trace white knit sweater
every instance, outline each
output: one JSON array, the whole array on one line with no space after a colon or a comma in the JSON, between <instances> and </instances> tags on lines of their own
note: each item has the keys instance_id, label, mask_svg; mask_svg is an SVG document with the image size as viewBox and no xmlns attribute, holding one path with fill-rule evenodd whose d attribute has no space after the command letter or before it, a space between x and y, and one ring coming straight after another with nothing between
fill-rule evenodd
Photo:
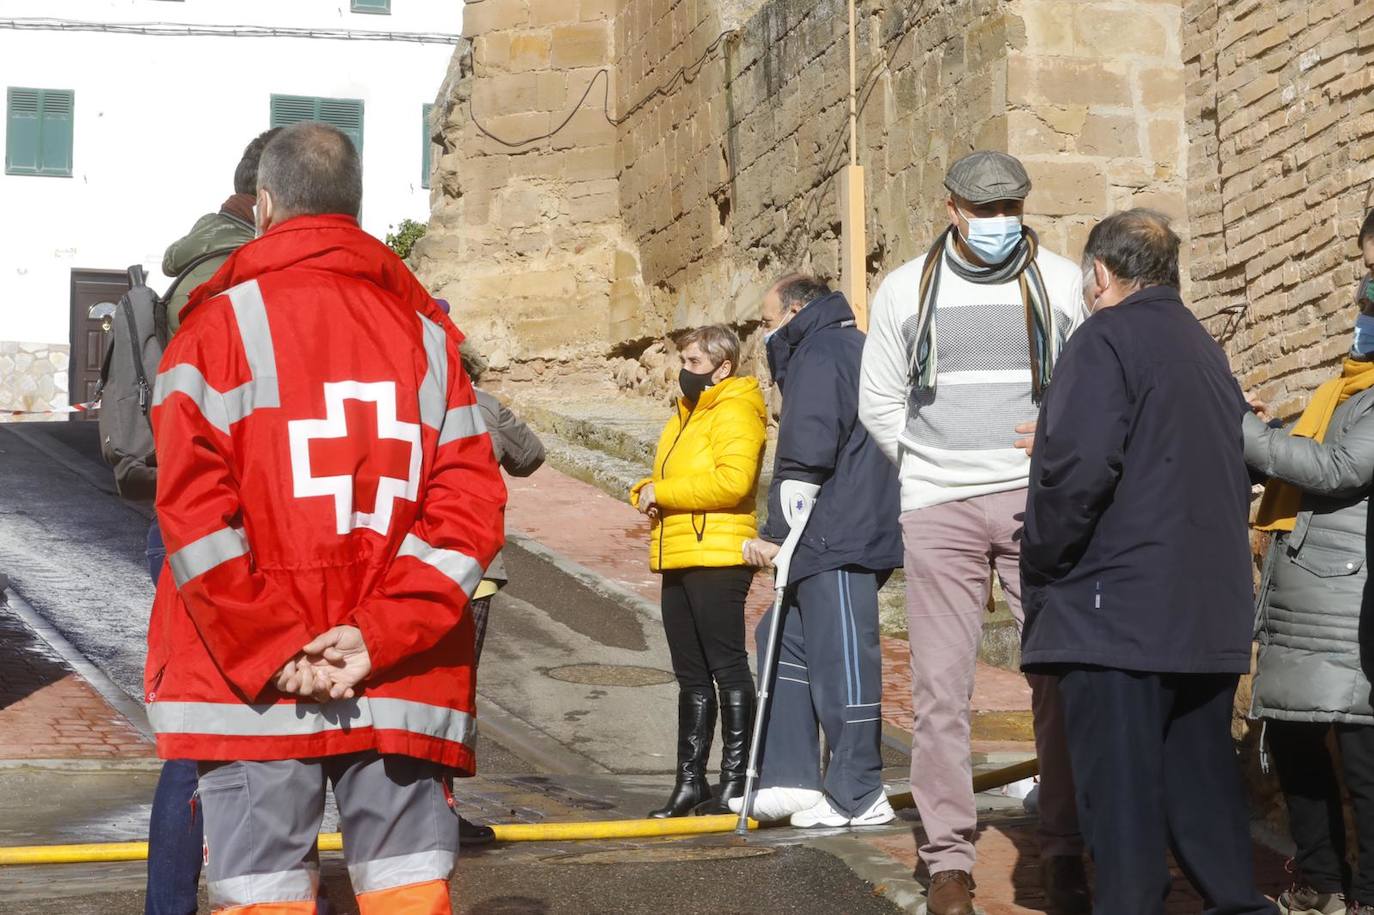
<instances>
[{"instance_id":1,"label":"white knit sweater","mask_svg":"<svg viewBox=\"0 0 1374 915\"><path fill-rule=\"evenodd\" d=\"M883 451L900 469L903 512L1027 486L1030 459L1014 446L1016 425L1036 419L1037 410L1031 399L1031 376L1024 302L1017 282L978 284L964 279L945 263L941 273L934 328L940 352L934 395L913 393L908 375L913 344L924 255L898 268L885 279L873 300L862 366L859 417ZM1086 317L1080 268L1068 259L1041 249L1036 258L1053 308L1058 332L1067 337Z\"/></svg>"}]
</instances>

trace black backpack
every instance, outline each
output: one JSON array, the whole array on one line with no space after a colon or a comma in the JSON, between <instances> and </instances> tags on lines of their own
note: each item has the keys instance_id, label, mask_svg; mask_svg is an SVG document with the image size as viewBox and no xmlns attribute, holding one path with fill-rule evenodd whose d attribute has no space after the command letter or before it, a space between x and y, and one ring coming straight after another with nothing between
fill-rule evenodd
<instances>
[{"instance_id":1,"label":"black backpack","mask_svg":"<svg viewBox=\"0 0 1374 915\"><path fill-rule=\"evenodd\" d=\"M102 456L113 467L118 495L130 501L151 502L156 495L156 456L149 413L152 405L153 385L169 337L167 308L182 281L203 262L233 253L234 247L209 252L194 259L176 278L162 297L147 285L146 273L138 264L128 269L130 289L122 296L111 318L107 344L95 397L100 402L99 423Z\"/></svg>"}]
</instances>

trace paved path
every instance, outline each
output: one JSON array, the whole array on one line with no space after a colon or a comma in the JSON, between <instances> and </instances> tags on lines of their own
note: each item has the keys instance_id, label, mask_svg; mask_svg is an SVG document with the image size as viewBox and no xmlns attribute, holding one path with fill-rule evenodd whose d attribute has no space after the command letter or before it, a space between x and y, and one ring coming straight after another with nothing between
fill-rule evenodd
<instances>
[{"instance_id":1,"label":"paved path","mask_svg":"<svg viewBox=\"0 0 1374 915\"><path fill-rule=\"evenodd\" d=\"M152 755L152 745L52 648L22 623L12 609L0 604L0 736L0 760L145 758Z\"/></svg>"},{"instance_id":2,"label":"paved path","mask_svg":"<svg viewBox=\"0 0 1374 915\"><path fill-rule=\"evenodd\" d=\"M529 478L509 480L510 500L507 517L508 526L656 604L659 598L659 579L648 568L648 521L626 502L612 498L599 489L545 467ZM905 641L883 637L884 720L909 733L912 723L909 654ZM1029 711L1030 689L1021 675L979 663L972 709L984 712ZM755 578L748 603L747 614L751 629L772 602L771 576L762 573Z\"/></svg>"}]
</instances>

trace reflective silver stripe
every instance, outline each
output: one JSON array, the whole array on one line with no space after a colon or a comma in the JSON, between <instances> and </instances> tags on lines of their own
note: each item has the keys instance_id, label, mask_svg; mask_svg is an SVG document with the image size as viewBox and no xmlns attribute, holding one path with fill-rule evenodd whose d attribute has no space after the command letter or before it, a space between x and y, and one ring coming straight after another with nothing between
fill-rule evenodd
<instances>
[{"instance_id":1,"label":"reflective silver stripe","mask_svg":"<svg viewBox=\"0 0 1374 915\"><path fill-rule=\"evenodd\" d=\"M192 400L206 420L227 435L232 421L223 394L209 385L201 372L195 366L188 364L179 364L159 374L155 380L152 406L159 406L174 393L182 393Z\"/></svg>"},{"instance_id":2,"label":"reflective silver stripe","mask_svg":"<svg viewBox=\"0 0 1374 915\"><path fill-rule=\"evenodd\" d=\"M251 380L228 391L222 392L212 387L197 367L190 364L179 364L158 375L154 385L153 406L159 406L173 393L183 393L195 403L208 422L227 435L231 425L242 420L259 407L279 407L280 403L274 351L265 306L257 282L253 280L232 288L226 294L230 299L248 365L252 376Z\"/></svg>"},{"instance_id":3,"label":"reflective silver stripe","mask_svg":"<svg viewBox=\"0 0 1374 915\"><path fill-rule=\"evenodd\" d=\"M419 390L419 402L421 422L435 429L440 429L445 416L448 398L447 394L448 368L447 335L441 326L421 315L424 347L427 359L427 369Z\"/></svg>"},{"instance_id":4,"label":"reflective silver stripe","mask_svg":"<svg viewBox=\"0 0 1374 915\"><path fill-rule=\"evenodd\" d=\"M350 864L348 870L354 894L366 893L414 884L450 878L456 863L456 855L454 851L436 850L427 851Z\"/></svg>"},{"instance_id":5,"label":"reflective silver stripe","mask_svg":"<svg viewBox=\"0 0 1374 915\"><path fill-rule=\"evenodd\" d=\"M404 731L470 745L476 733L476 717L466 712L409 700L374 697L361 697L320 704L310 703L259 705L228 703L154 701L148 705L149 720L158 734L203 734L232 737L296 737L366 728Z\"/></svg>"},{"instance_id":6,"label":"reflective silver stripe","mask_svg":"<svg viewBox=\"0 0 1374 915\"><path fill-rule=\"evenodd\" d=\"M319 874L316 868L303 868L294 870L260 874L249 874L206 882L211 906L217 908L279 902L314 901L318 895Z\"/></svg>"},{"instance_id":7,"label":"reflective silver stripe","mask_svg":"<svg viewBox=\"0 0 1374 915\"><path fill-rule=\"evenodd\" d=\"M280 403L275 353L264 301L257 280L250 280L228 290L226 294L231 302L248 364L252 375L251 401L248 412L254 407L279 407Z\"/></svg>"},{"instance_id":8,"label":"reflective silver stripe","mask_svg":"<svg viewBox=\"0 0 1374 915\"><path fill-rule=\"evenodd\" d=\"M443 419L438 442L440 446L463 438L481 435L487 431L479 406L475 405L455 408L447 411Z\"/></svg>"},{"instance_id":9,"label":"reflective silver stripe","mask_svg":"<svg viewBox=\"0 0 1374 915\"><path fill-rule=\"evenodd\" d=\"M470 598L481 579L484 570L477 560L458 551L433 547L413 534L407 534L398 550L397 557L410 556L436 569L454 582Z\"/></svg>"},{"instance_id":10,"label":"reflective silver stripe","mask_svg":"<svg viewBox=\"0 0 1374 915\"><path fill-rule=\"evenodd\" d=\"M171 567L177 586L182 588L188 582L225 562L249 554L249 548L245 535L240 529L224 528L188 544L168 556L167 560Z\"/></svg>"}]
</instances>

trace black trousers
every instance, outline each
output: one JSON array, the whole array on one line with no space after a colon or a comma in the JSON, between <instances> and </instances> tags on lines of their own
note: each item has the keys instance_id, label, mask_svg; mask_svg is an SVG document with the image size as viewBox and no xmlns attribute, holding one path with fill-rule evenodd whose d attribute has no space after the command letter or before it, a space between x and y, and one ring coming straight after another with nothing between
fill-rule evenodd
<instances>
[{"instance_id":1,"label":"black trousers","mask_svg":"<svg viewBox=\"0 0 1374 915\"><path fill-rule=\"evenodd\" d=\"M1202 898L1208 915L1271 915L1277 908L1256 890L1248 809L1229 731L1237 675L1139 673L1105 668L1071 667L1061 669L1061 693L1080 820L1096 868L1095 911L1099 915L1162 915L1171 884L1165 853L1169 848Z\"/></svg>"},{"instance_id":2,"label":"black trousers","mask_svg":"<svg viewBox=\"0 0 1374 915\"><path fill-rule=\"evenodd\" d=\"M745 642L744 606L754 571L747 566L719 568L694 568L664 571L662 578L662 616L673 666L680 688L733 688L754 689Z\"/></svg>"},{"instance_id":3,"label":"black trousers","mask_svg":"<svg viewBox=\"0 0 1374 915\"><path fill-rule=\"evenodd\" d=\"M1265 725L1269 748L1287 804L1291 834L1297 848L1295 861L1302 877L1320 892L1345 892L1349 886L1349 901L1374 904L1374 726L1268 720ZM1341 758L1343 779L1352 801L1359 848L1359 864L1347 885L1346 862L1346 834L1342 794L1326 737L1333 729Z\"/></svg>"}]
</instances>

